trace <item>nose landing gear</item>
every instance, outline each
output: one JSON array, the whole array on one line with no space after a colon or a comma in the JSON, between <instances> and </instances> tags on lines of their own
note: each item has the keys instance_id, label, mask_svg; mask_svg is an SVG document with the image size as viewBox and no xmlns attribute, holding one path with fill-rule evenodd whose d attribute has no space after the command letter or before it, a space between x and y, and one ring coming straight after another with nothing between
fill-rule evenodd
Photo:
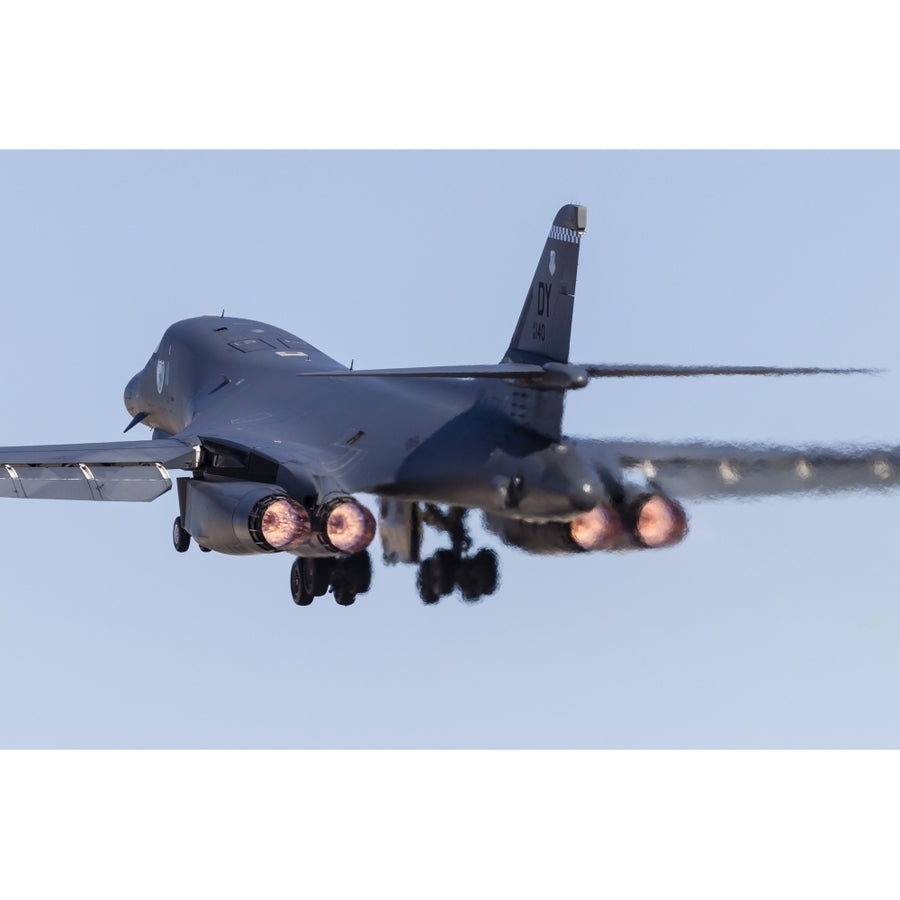
<instances>
[{"instance_id":1,"label":"nose landing gear","mask_svg":"<svg viewBox=\"0 0 900 900\"><path fill-rule=\"evenodd\" d=\"M174 519L172 536L174 546L177 552L183 553L188 550L191 542L191 534L184 528L180 515Z\"/></svg>"}]
</instances>

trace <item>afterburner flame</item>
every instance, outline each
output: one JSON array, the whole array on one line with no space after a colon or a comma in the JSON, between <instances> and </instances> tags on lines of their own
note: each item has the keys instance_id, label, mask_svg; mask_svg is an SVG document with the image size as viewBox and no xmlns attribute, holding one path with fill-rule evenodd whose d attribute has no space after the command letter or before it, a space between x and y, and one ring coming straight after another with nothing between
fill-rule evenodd
<instances>
[{"instance_id":1,"label":"afterburner flame","mask_svg":"<svg viewBox=\"0 0 900 900\"><path fill-rule=\"evenodd\" d=\"M642 545L649 548L669 546L682 540L687 532L687 518L682 508L675 502L660 494L651 494L638 502L635 520L635 535Z\"/></svg>"},{"instance_id":2,"label":"afterburner flame","mask_svg":"<svg viewBox=\"0 0 900 900\"><path fill-rule=\"evenodd\" d=\"M281 550L305 542L309 537L311 531L309 514L304 507L285 496L274 500L263 511L260 521L260 532L267 543L275 550Z\"/></svg>"},{"instance_id":3,"label":"afterburner flame","mask_svg":"<svg viewBox=\"0 0 900 900\"><path fill-rule=\"evenodd\" d=\"M594 551L607 548L613 544L621 529L619 517L613 509L604 505L599 505L579 516L570 523L570 533L573 540L580 548L586 551Z\"/></svg>"},{"instance_id":4,"label":"afterburner flame","mask_svg":"<svg viewBox=\"0 0 900 900\"><path fill-rule=\"evenodd\" d=\"M357 553L368 547L376 534L376 521L368 509L353 500L344 500L332 507L327 516L325 527L326 537L334 548L345 553Z\"/></svg>"}]
</instances>

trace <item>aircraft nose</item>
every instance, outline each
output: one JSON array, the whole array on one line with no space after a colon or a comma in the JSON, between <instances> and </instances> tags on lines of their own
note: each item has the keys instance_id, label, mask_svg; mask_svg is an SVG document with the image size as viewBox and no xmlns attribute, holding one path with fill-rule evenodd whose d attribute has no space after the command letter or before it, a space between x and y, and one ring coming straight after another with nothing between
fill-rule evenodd
<instances>
[{"instance_id":1,"label":"aircraft nose","mask_svg":"<svg viewBox=\"0 0 900 900\"><path fill-rule=\"evenodd\" d=\"M141 373L138 373L130 379L126 386L124 393L124 402L126 408L130 415L135 415L142 411L139 407L141 397L140 392L140 383Z\"/></svg>"}]
</instances>

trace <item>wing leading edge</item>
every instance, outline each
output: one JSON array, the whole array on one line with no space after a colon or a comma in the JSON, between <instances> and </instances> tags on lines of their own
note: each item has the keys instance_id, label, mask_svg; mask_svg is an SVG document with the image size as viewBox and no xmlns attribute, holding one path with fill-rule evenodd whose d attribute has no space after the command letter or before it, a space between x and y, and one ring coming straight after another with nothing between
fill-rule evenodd
<instances>
[{"instance_id":1,"label":"wing leading edge","mask_svg":"<svg viewBox=\"0 0 900 900\"><path fill-rule=\"evenodd\" d=\"M479 365L369 369L354 369L297 373L300 377L339 378L373 378L500 379L515 381L537 389L569 390L586 386L591 379L600 378L729 376L782 376L840 374L876 374L881 370L865 368L799 367L705 365L652 365L580 364L549 362L542 365L510 363Z\"/></svg>"},{"instance_id":2,"label":"wing leading edge","mask_svg":"<svg viewBox=\"0 0 900 900\"><path fill-rule=\"evenodd\" d=\"M199 449L176 439L161 439L147 441L60 445L49 445L0 448L0 497L40 499L66 499L120 501L151 501L172 488L168 469L191 468L197 464Z\"/></svg>"},{"instance_id":3,"label":"wing leading edge","mask_svg":"<svg viewBox=\"0 0 900 900\"><path fill-rule=\"evenodd\" d=\"M709 500L730 497L745 498L811 492L828 493L846 490L879 489L900 484L900 448L880 449L861 447L833 448L798 448L708 443L662 443L627 441L586 441L577 441L580 449L600 468L619 467L624 475L646 479L678 499Z\"/></svg>"}]
</instances>

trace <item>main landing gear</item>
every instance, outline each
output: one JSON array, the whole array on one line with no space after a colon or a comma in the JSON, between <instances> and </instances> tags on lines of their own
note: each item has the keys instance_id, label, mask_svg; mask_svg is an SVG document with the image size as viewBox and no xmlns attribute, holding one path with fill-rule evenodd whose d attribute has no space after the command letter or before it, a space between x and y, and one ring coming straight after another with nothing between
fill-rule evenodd
<instances>
[{"instance_id":1,"label":"main landing gear","mask_svg":"<svg viewBox=\"0 0 900 900\"><path fill-rule=\"evenodd\" d=\"M338 605L347 606L352 605L358 595L370 590L372 575L371 559L367 550L345 557L295 558L290 571L290 588L293 601L300 606L308 606L316 597L325 595L330 589ZM174 520L172 533L173 545L178 552L183 553L189 549L192 539L191 534L184 528L180 516ZM202 551L209 552L209 548L198 545Z\"/></svg>"},{"instance_id":2,"label":"main landing gear","mask_svg":"<svg viewBox=\"0 0 900 900\"><path fill-rule=\"evenodd\" d=\"M417 580L419 596L425 604L434 604L457 589L464 601L472 603L494 593L499 585L498 560L495 551L485 548L471 554L472 542L465 526L466 509L458 507L443 508L430 504L421 507L421 523L449 535L451 546L437 551L431 556L419 562ZM354 603L358 595L370 591L372 576L370 553L366 550L346 557L295 557L290 570L290 590L293 601L299 606L307 606L330 591L339 605L348 606ZM172 538L176 551L183 553L189 549L192 538L179 517L173 523ZM418 542L415 542L415 552L402 561L415 562L418 557ZM209 548L199 545L202 551L209 552ZM418 529L418 518L411 525Z\"/></svg>"},{"instance_id":3,"label":"main landing gear","mask_svg":"<svg viewBox=\"0 0 900 900\"><path fill-rule=\"evenodd\" d=\"M495 593L498 583L498 560L494 551L485 548L470 556L471 540L465 527L466 509L451 506L446 513L438 507L430 504L424 507L422 518L423 523L448 534L451 539L451 548L440 550L420 563L417 580L420 598L427 604L437 603L441 597L449 595L457 586L465 602L476 602L484 596Z\"/></svg>"},{"instance_id":4,"label":"main landing gear","mask_svg":"<svg viewBox=\"0 0 900 900\"><path fill-rule=\"evenodd\" d=\"M368 591L371 585L371 561L368 551L362 552L338 559L326 557L303 558L299 557L295 559L290 571L290 583L291 595L295 603L300 606L309 606L316 597L324 595L330 588L337 603L343 606L348 606L354 603L357 595Z\"/></svg>"}]
</instances>

